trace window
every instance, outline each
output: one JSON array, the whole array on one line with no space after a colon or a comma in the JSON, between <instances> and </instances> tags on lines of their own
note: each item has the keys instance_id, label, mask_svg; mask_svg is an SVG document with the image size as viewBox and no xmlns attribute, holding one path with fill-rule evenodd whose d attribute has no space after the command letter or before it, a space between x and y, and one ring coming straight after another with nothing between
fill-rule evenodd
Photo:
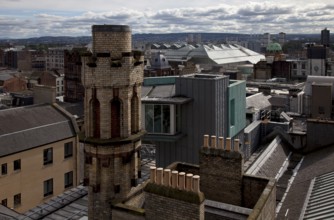
<instances>
[{"instance_id":1,"label":"window","mask_svg":"<svg viewBox=\"0 0 334 220\"><path fill-rule=\"evenodd\" d=\"M6 207L7 207L7 199L3 199L1 202L2 205Z\"/></svg>"},{"instance_id":2,"label":"window","mask_svg":"<svg viewBox=\"0 0 334 220\"><path fill-rule=\"evenodd\" d=\"M71 171L64 174L64 184L65 188L67 188L73 186L73 171Z\"/></svg>"},{"instance_id":3,"label":"window","mask_svg":"<svg viewBox=\"0 0 334 220\"><path fill-rule=\"evenodd\" d=\"M230 115L230 125L233 126L235 125L235 101L233 98L230 102L230 112L231 110Z\"/></svg>"},{"instance_id":4,"label":"window","mask_svg":"<svg viewBox=\"0 0 334 220\"><path fill-rule=\"evenodd\" d=\"M2 175L6 175L7 173L7 163L3 164L1 166L1 173Z\"/></svg>"},{"instance_id":5,"label":"window","mask_svg":"<svg viewBox=\"0 0 334 220\"><path fill-rule=\"evenodd\" d=\"M20 159L16 160L14 162L14 171L22 169L21 168L21 163Z\"/></svg>"},{"instance_id":6,"label":"window","mask_svg":"<svg viewBox=\"0 0 334 220\"><path fill-rule=\"evenodd\" d=\"M149 133L170 134L174 134L179 131L180 127L179 123L180 121L180 111L179 106L171 105L159 105L147 104L149 105L145 105L145 128Z\"/></svg>"},{"instance_id":7,"label":"window","mask_svg":"<svg viewBox=\"0 0 334 220\"><path fill-rule=\"evenodd\" d=\"M47 148L49 149L45 149L43 153L43 163L44 165L49 164L53 162L53 152L52 148Z\"/></svg>"},{"instance_id":8,"label":"window","mask_svg":"<svg viewBox=\"0 0 334 220\"><path fill-rule=\"evenodd\" d=\"M73 142L67 142L69 143L65 143L64 148L64 158L72 157L73 153Z\"/></svg>"},{"instance_id":9,"label":"window","mask_svg":"<svg viewBox=\"0 0 334 220\"><path fill-rule=\"evenodd\" d=\"M302 63L301 67L302 69L306 69L306 64L304 63Z\"/></svg>"},{"instance_id":10,"label":"window","mask_svg":"<svg viewBox=\"0 0 334 220\"><path fill-rule=\"evenodd\" d=\"M21 205L21 194L18 194L14 195L14 208L16 208Z\"/></svg>"},{"instance_id":11,"label":"window","mask_svg":"<svg viewBox=\"0 0 334 220\"><path fill-rule=\"evenodd\" d=\"M53 179L49 179L49 180L44 181L44 197L48 196L53 194Z\"/></svg>"}]
</instances>

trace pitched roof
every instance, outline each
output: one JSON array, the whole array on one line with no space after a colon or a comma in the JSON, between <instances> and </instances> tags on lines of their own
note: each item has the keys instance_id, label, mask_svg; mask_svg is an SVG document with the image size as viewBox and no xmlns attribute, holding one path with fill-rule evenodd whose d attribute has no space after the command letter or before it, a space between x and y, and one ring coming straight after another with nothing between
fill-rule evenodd
<instances>
[{"instance_id":1,"label":"pitched roof","mask_svg":"<svg viewBox=\"0 0 334 220\"><path fill-rule=\"evenodd\" d=\"M334 146L330 146L311 153L305 156L298 171L294 173L295 177L288 192L280 210L277 217L279 219L283 219L286 212L288 211L288 215L289 219L298 219L302 217L302 213L303 207L306 207L308 200L308 192L311 186L312 180L316 177L334 171Z\"/></svg>"},{"instance_id":2,"label":"pitched roof","mask_svg":"<svg viewBox=\"0 0 334 220\"><path fill-rule=\"evenodd\" d=\"M4 110L0 111L0 119L1 123L0 130L0 157L31 149L36 147L68 138L76 136L75 128L71 119L54 106L50 105L34 105L32 106L28 106Z\"/></svg>"},{"instance_id":3,"label":"pitched roof","mask_svg":"<svg viewBox=\"0 0 334 220\"><path fill-rule=\"evenodd\" d=\"M166 56L170 62L176 60L178 61L191 59L196 59L200 58L203 62L203 59L211 61L212 63L219 64L225 64L242 62L246 62L254 64L265 58L264 56L241 46L234 44L235 45L229 44L223 44L219 45L201 45L196 48L192 47L183 47L177 50L170 50L166 51Z\"/></svg>"}]
</instances>

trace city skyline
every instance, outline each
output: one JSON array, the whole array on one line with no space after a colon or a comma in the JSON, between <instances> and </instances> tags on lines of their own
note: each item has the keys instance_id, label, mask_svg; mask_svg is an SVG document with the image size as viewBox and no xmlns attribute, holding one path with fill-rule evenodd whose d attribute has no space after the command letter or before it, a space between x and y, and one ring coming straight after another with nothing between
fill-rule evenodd
<instances>
[{"instance_id":1,"label":"city skyline","mask_svg":"<svg viewBox=\"0 0 334 220\"><path fill-rule=\"evenodd\" d=\"M193 0L191 3L183 1L169 1L159 2L148 0L133 2L128 2L116 0L111 1L101 0L92 2L69 0L64 3L47 0L43 1L11 0L0 0L2 6L0 10L0 25L1 31L0 38L21 38L47 36L89 36L92 24L125 24L131 26L133 33L173 33L186 32L197 33L201 32L212 33L236 33L259 34L267 32L275 34L281 32L290 33L313 34L318 33L325 28L331 29L334 25L334 16L332 12L334 5L328 0L324 0L313 3L309 1L288 1L284 0L279 2L273 1L249 1L245 2L237 0L232 3L225 0L217 1L210 0L206 1Z\"/></svg>"}]
</instances>

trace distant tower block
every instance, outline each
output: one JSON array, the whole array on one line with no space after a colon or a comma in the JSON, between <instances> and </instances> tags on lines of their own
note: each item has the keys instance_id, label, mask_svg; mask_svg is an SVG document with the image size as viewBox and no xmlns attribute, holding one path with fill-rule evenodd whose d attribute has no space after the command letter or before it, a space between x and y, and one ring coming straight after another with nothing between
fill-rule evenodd
<instances>
[{"instance_id":1,"label":"distant tower block","mask_svg":"<svg viewBox=\"0 0 334 220\"><path fill-rule=\"evenodd\" d=\"M89 187L89 207L88 211L89 219L111 219L111 205L115 202L120 202L126 198L132 186L135 186L140 175L140 156L139 152L141 145L141 136L144 134L140 127L141 103L140 101L141 87L143 80L143 57L139 52L131 51L131 31L129 26L115 25L92 25L93 45L93 49L92 53L86 54L82 57L82 81L85 88L85 100L84 104L85 122L85 133L81 135L80 140L84 145L85 155L85 182Z\"/></svg>"},{"instance_id":2,"label":"distant tower block","mask_svg":"<svg viewBox=\"0 0 334 220\"><path fill-rule=\"evenodd\" d=\"M321 31L321 44L327 47L331 46L330 45L330 32L326 27L325 29Z\"/></svg>"}]
</instances>

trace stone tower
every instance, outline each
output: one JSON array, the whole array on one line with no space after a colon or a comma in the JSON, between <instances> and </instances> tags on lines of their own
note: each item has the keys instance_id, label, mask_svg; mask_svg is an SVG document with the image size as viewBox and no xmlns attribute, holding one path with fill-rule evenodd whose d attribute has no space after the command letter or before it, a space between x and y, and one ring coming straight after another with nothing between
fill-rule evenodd
<instances>
[{"instance_id":1,"label":"stone tower","mask_svg":"<svg viewBox=\"0 0 334 220\"><path fill-rule=\"evenodd\" d=\"M85 121L85 130L80 139L84 143L85 159L85 183L89 189L89 219L111 219L112 204L119 202L126 198L132 186L135 186L140 175L140 157L141 137L143 133L140 126L141 104L140 99L141 87L143 80L143 56L137 51L131 51L131 30L129 26L117 25L94 25L92 28L92 37L93 41L92 52L82 55L82 81L85 88L85 101L84 105Z\"/></svg>"}]
</instances>

